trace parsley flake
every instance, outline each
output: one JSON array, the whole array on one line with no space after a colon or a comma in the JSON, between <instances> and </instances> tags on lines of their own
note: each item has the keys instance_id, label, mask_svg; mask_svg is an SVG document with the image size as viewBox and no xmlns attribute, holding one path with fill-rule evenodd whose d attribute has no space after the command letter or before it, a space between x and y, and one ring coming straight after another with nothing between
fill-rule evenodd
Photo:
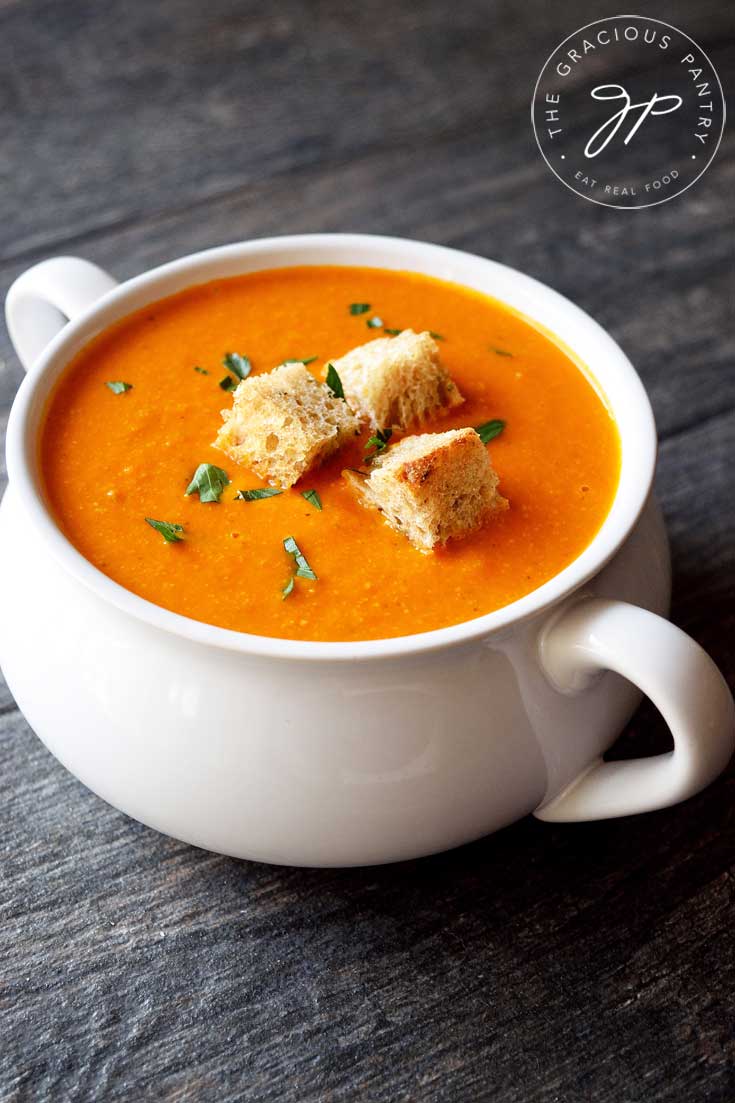
<instances>
[{"instance_id":1,"label":"parsley flake","mask_svg":"<svg viewBox=\"0 0 735 1103\"><path fill-rule=\"evenodd\" d=\"M354 316L364 314L370 310L370 303L352 303L349 307L349 313Z\"/></svg>"},{"instance_id":2,"label":"parsley flake","mask_svg":"<svg viewBox=\"0 0 735 1103\"><path fill-rule=\"evenodd\" d=\"M364 457L364 462L369 463L385 450L393 434L393 430L389 428L384 430L378 430L375 435L369 438L365 447L374 451L367 452Z\"/></svg>"},{"instance_id":3,"label":"parsley flake","mask_svg":"<svg viewBox=\"0 0 735 1103\"><path fill-rule=\"evenodd\" d=\"M504 349L492 345L488 348L498 356L509 357L513 358L513 353Z\"/></svg>"},{"instance_id":4,"label":"parsley flake","mask_svg":"<svg viewBox=\"0 0 735 1103\"><path fill-rule=\"evenodd\" d=\"M293 557L296 565L295 576L313 580L317 580L317 575L310 566L293 537L288 536L283 542L286 552Z\"/></svg>"},{"instance_id":5,"label":"parsley flake","mask_svg":"<svg viewBox=\"0 0 735 1103\"><path fill-rule=\"evenodd\" d=\"M239 354L227 352L224 357L223 363L226 368L240 380L246 379L251 374L252 366L248 358Z\"/></svg>"},{"instance_id":6,"label":"parsley flake","mask_svg":"<svg viewBox=\"0 0 735 1103\"><path fill-rule=\"evenodd\" d=\"M474 428L478 434L483 444L487 444L493 439L502 433L506 425L505 421L498 419L494 419Z\"/></svg>"},{"instance_id":7,"label":"parsley flake","mask_svg":"<svg viewBox=\"0 0 735 1103\"><path fill-rule=\"evenodd\" d=\"M106 382L106 386L116 395L122 394L131 389L133 385L122 381L112 381Z\"/></svg>"},{"instance_id":8,"label":"parsley flake","mask_svg":"<svg viewBox=\"0 0 735 1103\"><path fill-rule=\"evenodd\" d=\"M299 358L291 357L281 362L280 366L284 366L288 364L300 364L307 366L318 359L317 355L304 358Z\"/></svg>"},{"instance_id":9,"label":"parsley flake","mask_svg":"<svg viewBox=\"0 0 735 1103\"><path fill-rule=\"evenodd\" d=\"M342 382L337 371L331 361L327 366L326 384L337 398L344 399L344 390Z\"/></svg>"},{"instance_id":10,"label":"parsley flake","mask_svg":"<svg viewBox=\"0 0 735 1103\"><path fill-rule=\"evenodd\" d=\"M384 332L391 336L396 336L403 332L403 330L398 328L392 328L384 326Z\"/></svg>"},{"instance_id":11,"label":"parsley flake","mask_svg":"<svg viewBox=\"0 0 735 1103\"><path fill-rule=\"evenodd\" d=\"M204 503L211 502L218 502L223 491L230 481L225 471L217 466L207 463L203 463L198 466L185 492L187 496L198 492L200 502Z\"/></svg>"},{"instance_id":12,"label":"parsley flake","mask_svg":"<svg viewBox=\"0 0 735 1103\"><path fill-rule=\"evenodd\" d=\"M289 536L282 541L287 554L293 558L295 566L294 572L282 590L282 599L288 597L294 589L294 582L296 578L304 578L316 581L318 577L309 564L293 537Z\"/></svg>"},{"instance_id":13,"label":"parsley flake","mask_svg":"<svg viewBox=\"0 0 735 1103\"><path fill-rule=\"evenodd\" d=\"M265 499L282 494L282 490L270 487L265 487L238 491L235 496L235 500L254 501Z\"/></svg>"},{"instance_id":14,"label":"parsley flake","mask_svg":"<svg viewBox=\"0 0 735 1103\"><path fill-rule=\"evenodd\" d=\"M322 511L323 507L319 494L315 489L312 489L301 492L302 497L312 505L319 511Z\"/></svg>"},{"instance_id":15,"label":"parsley flake","mask_svg":"<svg viewBox=\"0 0 735 1103\"><path fill-rule=\"evenodd\" d=\"M219 387L225 391L228 392L234 391L238 385L238 381L230 375L228 375L219 381Z\"/></svg>"},{"instance_id":16,"label":"parsley flake","mask_svg":"<svg viewBox=\"0 0 735 1103\"><path fill-rule=\"evenodd\" d=\"M182 525L153 519L149 517L145 517L145 521L154 529L162 535L166 543L173 543L181 541L184 538L180 535L184 530Z\"/></svg>"},{"instance_id":17,"label":"parsley flake","mask_svg":"<svg viewBox=\"0 0 735 1103\"><path fill-rule=\"evenodd\" d=\"M193 370L198 373L204 375L209 375L209 371L201 367L202 366L195 365Z\"/></svg>"},{"instance_id":18,"label":"parsley flake","mask_svg":"<svg viewBox=\"0 0 735 1103\"><path fill-rule=\"evenodd\" d=\"M366 324L368 328L383 328L384 324L382 319L376 315L366 320Z\"/></svg>"}]
</instances>

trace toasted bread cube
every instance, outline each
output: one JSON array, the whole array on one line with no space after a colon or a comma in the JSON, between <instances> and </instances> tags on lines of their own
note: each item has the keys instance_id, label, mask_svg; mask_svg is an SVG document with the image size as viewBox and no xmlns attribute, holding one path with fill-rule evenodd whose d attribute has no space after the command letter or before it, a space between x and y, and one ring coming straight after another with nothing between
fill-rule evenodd
<instances>
[{"instance_id":1,"label":"toasted bread cube","mask_svg":"<svg viewBox=\"0 0 735 1103\"><path fill-rule=\"evenodd\" d=\"M286 489L293 485L304 473L318 465L358 432L359 423L344 400L336 398L328 387L318 382L300 362L289 362L267 373L247 378L241 382L233 393L233 407L222 411L224 423L213 445L237 463L249 468L270 484Z\"/></svg>"},{"instance_id":2,"label":"toasted bread cube","mask_svg":"<svg viewBox=\"0 0 735 1103\"><path fill-rule=\"evenodd\" d=\"M368 420L373 429L404 429L414 422L421 422L432 415L461 404L464 399L441 362L437 344L428 332L417 334L408 328L396 336L376 339L354 349L333 363L342 381L346 400L360 417Z\"/></svg>"},{"instance_id":3,"label":"toasted bread cube","mask_svg":"<svg viewBox=\"0 0 735 1103\"><path fill-rule=\"evenodd\" d=\"M466 428L435 434L425 434L406 437L375 460L369 477L353 471L343 472L365 506L379 510L389 525L406 536L417 549L426 551L476 530L494 513L508 508L508 501L497 492L498 477L492 466L487 449L474 429Z\"/></svg>"}]
</instances>

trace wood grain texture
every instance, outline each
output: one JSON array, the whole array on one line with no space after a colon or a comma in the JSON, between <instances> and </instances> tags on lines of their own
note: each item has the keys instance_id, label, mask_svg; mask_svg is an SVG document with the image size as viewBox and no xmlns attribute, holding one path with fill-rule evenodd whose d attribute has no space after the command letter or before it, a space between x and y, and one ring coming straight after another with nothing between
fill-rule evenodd
<instances>
[{"instance_id":1,"label":"wood grain texture","mask_svg":"<svg viewBox=\"0 0 735 1103\"><path fill-rule=\"evenodd\" d=\"M0 682L0 825L0 1100L501 1101L511 1103L730 1103L735 1096L733 892L735 770L683 806L645 817L574 828L526 820L486 840L439 857L379 870L305 871L273 868L216 857L154 834L105 805L67 774L33 736ZM733 141L727 135L717 160L698 184L673 202L637 213L584 204L554 180L537 154L528 118L530 95L541 64L557 41L585 22L612 13L601 0L557 4L431 0L420 5L287 0L273 8L239 0L164 0L150 4L0 0L0 293L31 262L58 251L88 256L122 279L185 252L240 238L310 230L359 230L412 236L462 247L522 268L570 296L607 326L637 366L652 396L662 440L657 486L671 534L675 583L673 618L700 641L735 682L735 512L731 503L735 416L732 237ZM726 85L733 68L731 9L720 0L672 0L635 9L681 26L709 51ZM613 754L661 750L669 738L653 708L644 705ZM22 374L3 332L0 336L0 429Z\"/></svg>"}]
</instances>

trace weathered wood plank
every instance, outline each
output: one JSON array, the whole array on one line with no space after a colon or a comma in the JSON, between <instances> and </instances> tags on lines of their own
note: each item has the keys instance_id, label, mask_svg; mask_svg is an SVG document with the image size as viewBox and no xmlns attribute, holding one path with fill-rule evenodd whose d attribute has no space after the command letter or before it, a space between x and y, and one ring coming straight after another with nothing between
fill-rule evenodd
<instances>
[{"instance_id":1,"label":"weathered wood plank","mask_svg":"<svg viewBox=\"0 0 735 1103\"><path fill-rule=\"evenodd\" d=\"M710 978L717 974L720 993L732 982L733 948L717 939L727 924L733 896L726 877L712 876L712 861L729 862L720 832L732 829L732 791L698 809L706 827L694 840L673 812L635 823L637 860L630 862L631 823L581 829L548 829L530 821L457 854L378 873L308 874L228 863L113 823L120 820L79 794L83 807L60 838L44 838L35 822L27 874L44 885L43 901L32 898L17 918L23 934L13 949L23 960L23 977L10 977L13 1007L9 1079L47 1097L124 1098L131 1085L156 1085L156 1097L171 1098L178 1086L192 1097L280 1099L297 1089L299 1098L496 1098L508 1100L618 1098L621 1087L647 1086L630 1099L727 1098L732 1059L725 1004L712 992ZM80 874L78 854L62 856L63 845L95 847L94 871ZM701 881L705 849L710 882Z\"/></svg>"},{"instance_id":2,"label":"weathered wood plank","mask_svg":"<svg viewBox=\"0 0 735 1103\"><path fill-rule=\"evenodd\" d=\"M434 149L430 188L423 161L392 150L326 172L319 168L299 173L297 188L292 178L265 184L209 204L198 212L162 216L82 242L76 250L123 278L178 255L228 241L288 232L357 230L389 233L432 240L488 255L535 275L568 295L608 327L637 366L651 395L662 436L735 406L735 339L730 322L733 287L731 236L725 233L735 172L731 139L701 182L674 202L641 213L610 210L582 202L555 181L533 150L520 168L514 165L515 136L495 150L506 169L490 177L479 171L477 143L473 137L439 143ZM4 331L0 335L0 357L7 365L0 373L0 409L8 407L21 375ZM0 264L0 295L27 263ZM513 214L519 190L533 215Z\"/></svg>"},{"instance_id":3,"label":"weathered wood plank","mask_svg":"<svg viewBox=\"0 0 735 1103\"><path fill-rule=\"evenodd\" d=\"M519 135L512 164L536 159L525 112L541 65L558 40L584 21L611 14L600 0L562 17L541 0L526 4L522 20L482 0L451 4L436 0L416 5L389 5L373 0L353 6L326 0L313 7L296 0L282 0L277 12L256 2L177 0L176 4L99 4L91 0L32 0L0 9L0 138L3 154L0 200L0 257L58 247L71 235L129 224L144 216L318 164L339 163L381 146L409 150L427 166L435 137L460 130L474 134L494 172L493 145L497 132L507 127ZM718 50L729 27L726 9L718 0L703 0L695 8L686 0L646 5Z\"/></svg>"}]
</instances>

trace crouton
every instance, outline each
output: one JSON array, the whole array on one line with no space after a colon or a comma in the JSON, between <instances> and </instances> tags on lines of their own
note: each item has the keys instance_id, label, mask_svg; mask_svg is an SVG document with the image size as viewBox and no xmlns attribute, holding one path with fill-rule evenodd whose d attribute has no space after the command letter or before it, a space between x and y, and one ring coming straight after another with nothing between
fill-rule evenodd
<instances>
[{"instance_id":1,"label":"crouton","mask_svg":"<svg viewBox=\"0 0 735 1103\"><path fill-rule=\"evenodd\" d=\"M221 411L224 422L213 445L237 463L249 468L270 484L286 489L293 485L304 473L319 464L359 431L358 421L344 400L336 398L326 386L317 382L300 362L289 362L265 374L250 377L242 381L234 391L232 409Z\"/></svg>"},{"instance_id":2,"label":"crouton","mask_svg":"<svg viewBox=\"0 0 735 1103\"><path fill-rule=\"evenodd\" d=\"M426 551L476 530L494 513L508 508L508 501L497 492L498 477L492 466L487 449L474 429L466 428L434 434L425 434L406 437L377 458L369 476L352 471L343 472L365 506L381 511L389 525L406 536L417 549Z\"/></svg>"},{"instance_id":3,"label":"crouton","mask_svg":"<svg viewBox=\"0 0 735 1103\"><path fill-rule=\"evenodd\" d=\"M430 416L460 404L465 400L439 359L439 347L428 332L417 334L408 328L397 336L376 339L354 349L333 363L341 379L346 400L360 417L368 420L373 429L404 429L414 422L421 422Z\"/></svg>"}]
</instances>

